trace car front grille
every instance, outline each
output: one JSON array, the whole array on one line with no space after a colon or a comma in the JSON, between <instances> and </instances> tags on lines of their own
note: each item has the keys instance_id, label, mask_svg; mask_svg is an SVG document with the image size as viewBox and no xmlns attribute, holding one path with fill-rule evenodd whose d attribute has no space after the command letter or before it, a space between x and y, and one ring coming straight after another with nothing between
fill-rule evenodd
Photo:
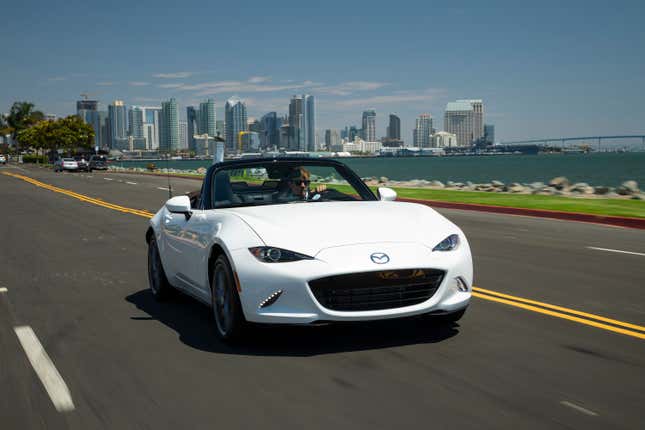
<instances>
[{"instance_id":1,"label":"car front grille","mask_svg":"<svg viewBox=\"0 0 645 430\"><path fill-rule=\"evenodd\" d=\"M435 294L443 279L445 272L437 269L405 269L355 273L331 276L309 281L309 286L317 301L324 307L331 310L344 311L361 311L390 309L414 305L428 300Z\"/></svg>"}]
</instances>

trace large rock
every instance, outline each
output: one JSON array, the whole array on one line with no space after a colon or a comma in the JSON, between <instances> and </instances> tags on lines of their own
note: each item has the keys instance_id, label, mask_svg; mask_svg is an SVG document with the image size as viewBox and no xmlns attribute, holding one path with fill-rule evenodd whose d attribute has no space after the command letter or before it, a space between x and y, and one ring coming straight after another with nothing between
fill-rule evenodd
<instances>
[{"instance_id":1,"label":"large rock","mask_svg":"<svg viewBox=\"0 0 645 430\"><path fill-rule=\"evenodd\" d=\"M508 187L508 191L512 193L521 193L527 191L527 188L524 186L518 183L513 183Z\"/></svg>"},{"instance_id":2,"label":"large rock","mask_svg":"<svg viewBox=\"0 0 645 430\"><path fill-rule=\"evenodd\" d=\"M529 187L534 190L540 190L544 188L545 186L546 185L542 182L534 182L530 184L529 183Z\"/></svg>"},{"instance_id":3,"label":"large rock","mask_svg":"<svg viewBox=\"0 0 645 430\"><path fill-rule=\"evenodd\" d=\"M608 194L611 190L611 188L606 186L597 186L595 187L594 188L594 194L599 195L604 195Z\"/></svg>"},{"instance_id":4,"label":"large rock","mask_svg":"<svg viewBox=\"0 0 645 430\"><path fill-rule=\"evenodd\" d=\"M640 190L636 181L632 180L629 180L622 183L620 188L629 192L629 194L636 194L640 193Z\"/></svg>"},{"instance_id":5,"label":"large rock","mask_svg":"<svg viewBox=\"0 0 645 430\"><path fill-rule=\"evenodd\" d=\"M494 180L490 182L493 187L499 188L504 187L505 183L498 180Z\"/></svg>"},{"instance_id":6,"label":"large rock","mask_svg":"<svg viewBox=\"0 0 645 430\"><path fill-rule=\"evenodd\" d=\"M379 183L387 183L389 180L390 179L384 176L381 176L379 179Z\"/></svg>"},{"instance_id":7,"label":"large rock","mask_svg":"<svg viewBox=\"0 0 645 430\"><path fill-rule=\"evenodd\" d=\"M572 193L589 194L593 194L595 190L589 184L582 182L575 184L568 189L568 191Z\"/></svg>"},{"instance_id":8,"label":"large rock","mask_svg":"<svg viewBox=\"0 0 645 430\"><path fill-rule=\"evenodd\" d=\"M560 190L564 189L564 188L569 186L570 184L569 180L565 177L558 177L551 179L549 182L549 186L557 189Z\"/></svg>"},{"instance_id":9,"label":"large rock","mask_svg":"<svg viewBox=\"0 0 645 430\"><path fill-rule=\"evenodd\" d=\"M432 182L431 180L430 186L438 188L444 188L445 186L442 182L437 180L433 180Z\"/></svg>"},{"instance_id":10,"label":"large rock","mask_svg":"<svg viewBox=\"0 0 645 430\"><path fill-rule=\"evenodd\" d=\"M202 174L202 175L206 173L207 169L204 167L199 167L196 171L196 173L201 174Z\"/></svg>"}]
</instances>

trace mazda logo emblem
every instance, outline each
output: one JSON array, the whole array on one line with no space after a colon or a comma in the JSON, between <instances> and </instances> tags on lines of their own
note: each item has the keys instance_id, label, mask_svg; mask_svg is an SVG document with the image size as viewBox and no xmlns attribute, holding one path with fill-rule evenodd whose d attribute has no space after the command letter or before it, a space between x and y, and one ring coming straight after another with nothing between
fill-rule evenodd
<instances>
[{"instance_id":1,"label":"mazda logo emblem","mask_svg":"<svg viewBox=\"0 0 645 430\"><path fill-rule=\"evenodd\" d=\"M390 260L389 256L386 254L381 252L378 252L371 254L370 258L374 264L385 264L389 262Z\"/></svg>"}]
</instances>

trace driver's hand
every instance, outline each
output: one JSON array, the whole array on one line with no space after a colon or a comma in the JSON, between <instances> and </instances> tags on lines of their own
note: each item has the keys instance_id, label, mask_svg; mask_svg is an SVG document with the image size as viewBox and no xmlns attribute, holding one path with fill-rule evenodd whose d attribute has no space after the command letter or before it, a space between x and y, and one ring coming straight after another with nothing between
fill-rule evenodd
<instances>
[{"instance_id":1,"label":"driver's hand","mask_svg":"<svg viewBox=\"0 0 645 430\"><path fill-rule=\"evenodd\" d=\"M326 190L327 188L328 187L324 184L319 184L321 185L317 185L312 191L316 193L320 193Z\"/></svg>"}]
</instances>

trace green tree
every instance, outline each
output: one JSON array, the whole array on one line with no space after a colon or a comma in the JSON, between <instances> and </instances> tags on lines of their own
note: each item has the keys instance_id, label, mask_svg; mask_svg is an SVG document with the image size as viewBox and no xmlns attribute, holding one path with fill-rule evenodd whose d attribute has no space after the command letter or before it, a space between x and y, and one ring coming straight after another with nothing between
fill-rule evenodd
<instances>
[{"instance_id":1,"label":"green tree","mask_svg":"<svg viewBox=\"0 0 645 430\"><path fill-rule=\"evenodd\" d=\"M12 138L16 139L19 132L31 126L44 119L44 115L42 112L34 110L34 104L29 102L15 102L12 106L9 113L6 118L6 122L11 129Z\"/></svg>"},{"instance_id":2,"label":"green tree","mask_svg":"<svg viewBox=\"0 0 645 430\"><path fill-rule=\"evenodd\" d=\"M18 139L22 144L37 150L48 151L62 149L70 152L80 148L87 149L91 148L94 141L94 131L92 127L82 121L79 117L74 115L53 121L42 121L18 133Z\"/></svg>"}]
</instances>

